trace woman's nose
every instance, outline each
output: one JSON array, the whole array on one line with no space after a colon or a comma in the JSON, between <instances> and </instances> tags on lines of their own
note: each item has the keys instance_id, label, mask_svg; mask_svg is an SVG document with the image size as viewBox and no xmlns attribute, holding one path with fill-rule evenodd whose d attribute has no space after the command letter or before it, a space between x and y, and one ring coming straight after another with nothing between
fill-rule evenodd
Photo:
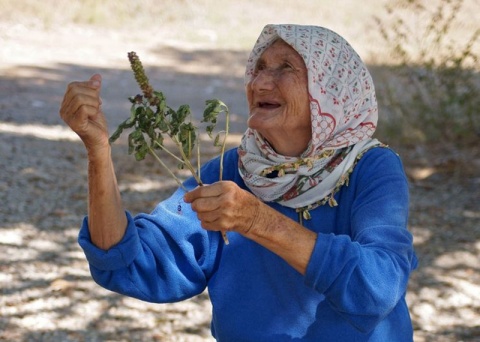
<instances>
[{"instance_id":1,"label":"woman's nose","mask_svg":"<svg viewBox=\"0 0 480 342\"><path fill-rule=\"evenodd\" d=\"M257 71L256 75L252 77L251 82L251 86L253 90L257 91L273 89L275 86L275 79L276 74L274 70L266 69L265 70Z\"/></svg>"}]
</instances>

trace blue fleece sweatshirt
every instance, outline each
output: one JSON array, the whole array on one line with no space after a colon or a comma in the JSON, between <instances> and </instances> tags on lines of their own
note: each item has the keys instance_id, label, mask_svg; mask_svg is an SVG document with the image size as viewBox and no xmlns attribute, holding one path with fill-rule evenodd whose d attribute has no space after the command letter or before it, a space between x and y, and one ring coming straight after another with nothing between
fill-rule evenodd
<instances>
[{"instance_id":1,"label":"blue fleece sweatshirt","mask_svg":"<svg viewBox=\"0 0 480 342\"><path fill-rule=\"evenodd\" d=\"M228 233L230 244L225 246L220 234L203 230L190 206L183 201L184 190L179 189L168 199L160 203L151 214L141 214L133 218L127 211L128 225L123 241L107 251L102 251L91 243L86 218L80 231L79 242L85 252L94 280L107 289L150 302L165 303L179 301L202 293L207 286L213 306L211 332L218 341L273 341L354 341L403 342L412 341L413 332L405 297L409 275L416 266L411 234L407 231L408 207L408 187L402 165L397 155L389 149L378 147L370 150L361 158L350 177L349 185L342 188L335 196L338 206L332 207L325 205L311 211L312 219L302 221L306 227L319 234L305 277L298 273L278 256L254 242L236 233ZM224 180L233 180L242 188L247 190L238 172L238 153L234 148L225 154ZM203 166L202 177L207 185L218 180L219 160L215 159ZM298 221L299 217L295 210L272 203L268 204L290 219ZM197 185L192 178L185 182L188 189Z\"/></svg>"}]
</instances>

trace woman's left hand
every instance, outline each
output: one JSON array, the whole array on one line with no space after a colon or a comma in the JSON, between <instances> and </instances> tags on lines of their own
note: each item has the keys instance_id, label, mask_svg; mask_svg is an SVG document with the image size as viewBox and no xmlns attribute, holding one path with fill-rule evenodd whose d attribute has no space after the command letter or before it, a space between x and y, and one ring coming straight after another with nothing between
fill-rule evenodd
<instances>
[{"instance_id":1,"label":"woman's left hand","mask_svg":"<svg viewBox=\"0 0 480 342\"><path fill-rule=\"evenodd\" d=\"M184 199L186 203L191 203L192 208L197 214L203 228L207 230L216 231L234 231L242 234L246 234L254 224L261 206L264 205L255 196L237 186L234 182L228 181L222 181L209 185L200 186L185 194Z\"/></svg>"},{"instance_id":2,"label":"woman's left hand","mask_svg":"<svg viewBox=\"0 0 480 342\"><path fill-rule=\"evenodd\" d=\"M317 234L285 216L262 202L252 194L238 187L233 181L221 181L210 185L200 186L185 194L184 201L191 204L192 208L197 214L203 228L212 231L234 231L258 243L281 257L300 273L304 275L317 238Z\"/></svg>"}]
</instances>

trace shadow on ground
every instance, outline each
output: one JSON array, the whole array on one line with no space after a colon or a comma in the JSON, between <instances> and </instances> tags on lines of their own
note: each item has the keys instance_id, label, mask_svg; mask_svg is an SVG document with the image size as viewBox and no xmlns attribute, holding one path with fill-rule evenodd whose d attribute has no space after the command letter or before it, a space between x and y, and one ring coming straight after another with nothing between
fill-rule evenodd
<instances>
[{"instance_id":1,"label":"shadow on ground","mask_svg":"<svg viewBox=\"0 0 480 342\"><path fill-rule=\"evenodd\" d=\"M94 68L70 64L60 64L49 68L18 65L7 70L0 79L0 197L0 292L0 340L96 341L111 340L165 341L186 340L209 340L210 306L207 293L183 303L159 305L145 303L111 293L96 286L90 278L86 263L76 241L78 228L86 212L86 157L82 145L60 120L58 110L66 85L73 80L84 79L100 71L104 80L103 98L106 115L112 129L128 116L129 108L127 97L135 94L137 88L129 70ZM450 166L456 159L426 154L418 150L399 146L396 150L401 154L410 177L412 200L410 226L416 237L415 241L420 263L412 278L409 299L418 341L472 341L480 338L478 322L480 318L480 271L478 262L480 254L480 180L478 172L463 172L461 165ZM205 99L221 98L232 110L232 130L238 134L245 130L246 110L241 72L246 56L245 52L200 50L186 51L170 48L155 52L172 61L172 66L146 68L153 84L166 94L168 103L175 108L184 103L191 104L196 120L202 112ZM171 193L176 186L152 159L139 163L126 154L125 140L112 147L120 185L127 208L134 213L151 210L157 202ZM478 145L461 152L477 166L480 156ZM416 170L437 165L426 177L419 177Z\"/></svg>"}]
</instances>

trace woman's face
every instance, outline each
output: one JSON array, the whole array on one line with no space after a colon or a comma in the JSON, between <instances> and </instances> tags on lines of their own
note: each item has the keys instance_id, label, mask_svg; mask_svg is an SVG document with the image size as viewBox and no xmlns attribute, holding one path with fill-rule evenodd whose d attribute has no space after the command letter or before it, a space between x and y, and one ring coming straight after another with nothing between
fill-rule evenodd
<instances>
[{"instance_id":1,"label":"woman's face","mask_svg":"<svg viewBox=\"0 0 480 342\"><path fill-rule=\"evenodd\" d=\"M307 78L307 69L301 56L290 46L280 38L265 50L257 62L252 78L246 87L246 91L250 114L248 121L248 126L256 130L270 143L277 153L286 156L298 156L305 151L311 139L311 122Z\"/></svg>"}]
</instances>

